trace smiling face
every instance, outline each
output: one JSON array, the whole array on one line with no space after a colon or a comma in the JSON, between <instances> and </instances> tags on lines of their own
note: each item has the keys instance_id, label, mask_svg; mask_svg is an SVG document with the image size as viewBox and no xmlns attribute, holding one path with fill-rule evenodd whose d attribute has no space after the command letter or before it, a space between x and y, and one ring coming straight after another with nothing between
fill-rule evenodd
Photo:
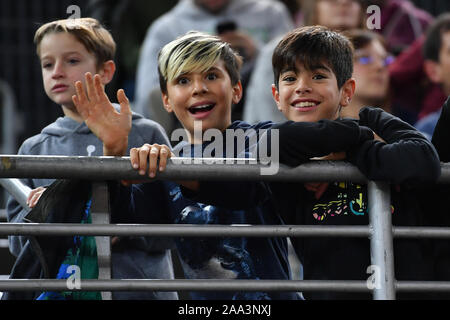
<instances>
[{"instance_id":1,"label":"smiling face","mask_svg":"<svg viewBox=\"0 0 450 320\"><path fill-rule=\"evenodd\" d=\"M240 82L233 86L223 61L219 60L210 69L203 71L194 71L182 74L173 80L167 83L167 93L162 94L164 105L168 112L174 112L178 119L189 133L193 143L194 131L194 121L201 121L202 127L202 131L213 128L223 131L231 124L231 105L238 103L242 95L242 87Z\"/></svg>"},{"instance_id":2,"label":"smiling face","mask_svg":"<svg viewBox=\"0 0 450 320\"><path fill-rule=\"evenodd\" d=\"M348 105L354 90L354 80L350 79L339 90L336 78L330 67L325 64L320 65L311 69L307 69L302 63L297 62L295 66L295 70L287 70L280 73L278 89L273 84L272 89L273 96L278 108L288 120L299 122L316 122L323 119L336 120L339 116L339 112L340 106L344 107Z\"/></svg>"}]
</instances>

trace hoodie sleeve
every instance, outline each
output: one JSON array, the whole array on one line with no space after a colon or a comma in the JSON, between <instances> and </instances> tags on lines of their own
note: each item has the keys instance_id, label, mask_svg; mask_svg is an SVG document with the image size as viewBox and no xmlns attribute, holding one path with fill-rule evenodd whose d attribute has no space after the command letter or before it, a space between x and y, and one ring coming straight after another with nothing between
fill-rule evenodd
<instances>
[{"instance_id":1,"label":"hoodie sleeve","mask_svg":"<svg viewBox=\"0 0 450 320\"><path fill-rule=\"evenodd\" d=\"M9 196L7 202L6 207L7 221L11 223L21 223L26 222L25 218L31 209L29 208L24 208L11 196ZM19 255L27 240L27 237L23 236L8 236L9 244L9 249L12 254L16 257ZM32 179L20 179L21 182L32 189L36 188L38 186L35 186ZM26 155L30 153L27 150L27 144L25 143L19 148L18 155Z\"/></svg>"},{"instance_id":2,"label":"hoodie sleeve","mask_svg":"<svg viewBox=\"0 0 450 320\"><path fill-rule=\"evenodd\" d=\"M432 138L432 142L437 151L442 162L450 162L450 142L449 144L450 138L450 95L442 107L441 114L434 130Z\"/></svg>"},{"instance_id":3,"label":"hoodie sleeve","mask_svg":"<svg viewBox=\"0 0 450 320\"><path fill-rule=\"evenodd\" d=\"M368 127L381 137L386 143L375 140L365 142L359 147L352 150L349 154L349 161L356 165L367 178L371 180L382 180L395 183L414 182L435 182L440 175L440 162L436 151L432 144L418 131L412 126L398 118L378 108L365 107L360 112L360 124Z\"/></svg>"},{"instance_id":4,"label":"hoodie sleeve","mask_svg":"<svg viewBox=\"0 0 450 320\"><path fill-rule=\"evenodd\" d=\"M274 152L279 152L279 162L292 167L297 166L308 161L314 157L319 157L327 155L333 152L347 151L360 145L364 142L373 140L373 133L369 128L358 125L357 121L349 119L341 120L323 120L316 122L296 122L290 121L274 126L270 135L274 139L273 131L278 130L278 141L269 141L270 149Z\"/></svg>"},{"instance_id":5,"label":"hoodie sleeve","mask_svg":"<svg viewBox=\"0 0 450 320\"><path fill-rule=\"evenodd\" d=\"M325 120L317 122L296 122L290 121L274 126L259 137L259 149L263 143L267 145L262 148L270 151L271 159L278 159L273 153L279 153L279 162L291 166L297 166L308 161L311 157L324 156L332 152L343 151L359 145L364 141L373 139L373 133L369 128L361 127L353 120L334 121ZM253 181L224 181L220 182L210 181L201 181L199 190L195 192L182 188L183 195L192 200L233 209L245 209L253 207L270 197L270 192L264 183Z\"/></svg>"}]
</instances>

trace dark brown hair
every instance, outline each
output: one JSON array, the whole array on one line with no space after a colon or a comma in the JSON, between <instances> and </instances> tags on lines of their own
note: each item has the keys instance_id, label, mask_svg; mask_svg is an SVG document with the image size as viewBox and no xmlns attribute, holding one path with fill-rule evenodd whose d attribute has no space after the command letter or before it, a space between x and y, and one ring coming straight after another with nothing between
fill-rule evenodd
<instances>
[{"instance_id":1,"label":"dark brown hair","mask_svg":"<svg viewBox=\"0 0 450 320\"><path fill-rule=\"evenodd\" d=\"M302 63L306 69L312 70L324 64L331 68L337 80L339 90L347 80L351 78L353 71L353 46L349 40L343 35L339 33L322 26L308 26L295 29L284 36L275 49L272 58L272 62L275 84L278 89L279 82L279 75L289 70L296 70L295 64L298 62Z\"/></svg>"}]
</instances>

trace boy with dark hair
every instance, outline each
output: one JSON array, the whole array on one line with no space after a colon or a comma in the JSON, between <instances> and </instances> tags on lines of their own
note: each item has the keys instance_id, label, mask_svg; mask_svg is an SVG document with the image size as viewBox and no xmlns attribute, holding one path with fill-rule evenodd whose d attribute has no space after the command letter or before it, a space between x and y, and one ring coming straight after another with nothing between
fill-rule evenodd
<instances>
[{"instance_id":1,"label":"boy with dark hair","mask_svg":"<svg viewBox=\"0 0 450 320\"><path fill-rule=\"evenodd\" d=\"M340 110L346 106L332 99L349 85L354 91L355 83L351 78L353 58L350 42L344 36L320 27L306 27L292 31L282 39L273 53L273 63L275 82L272 89L274 98L280 111L291 121L315 121L326 119L339 121ZM359 112L359 124L370 128L385 141L366 141L358 148L346 153L347 159L358 167L369 180L384 180L398 185L391 188L393 225L423 225L424 221L417 203L408 193L414 190L413 186L434 182L439 177L440 171L439 159L432 145L410 125L378 108L365 107ZM348 182L336 182L328 184L310 185L306 188L295 188L279 184L271 184L278 207L283 208L282 216L287 224L326 225L368 225L367 198L367 186ZM370 265L369 242L358 239L344 238L296 239L291 240L304 265L304 279L360 280L367 279L366 268ZM397 239L394 243L396 276L398 280L426 280L431 278L430 258L421 241ZM369 296L360 294L317 293L305 293L306 298L317 299L360 298ZM287 162L291 165L299 165L293 156ZM291 144L295 143L294 138L280 143ZM320 191L311 194L307 189Z\"/></svg>"},{"instance_id":2,"label":"boy with dark hair","mask_svg":"<svg viewBox=\"0 0 450 320\"><path fill-rule=\"evenodd\" d=\"M214 132L216 141L226 138L226 130L241 131L245 134L244 144L230 146L226 143L209 154L214 157L228 156L234 157L241 156L248 157L251 151L253 136L260 134L256 130L271 128L275 124L266 122L251 126L241 121L231 122L231 105L240 99L242 92L239 76L240 58L219 38L202 33L193 32L175 40L165 46L159 54L159 70L163 101L167 112L174 112L185 128L189 140L180 143L173 151L183 157L202 156L212 146L211 141L202 141L204 135ZM177 184L156 182L128 187L117 186L113 210L124 213L124 219L142 222L154 221L159 218L153 213L159 211L170 216L170 220L177 223L212 224L282 224L266 186L261 183L245 182L233 183L221 181L186 182L184 185L205 195L205 201L194 202L184 198ZM286 239L274 238L258 239L252 237L246 238L177 239L176 244L187 278L256 279L289 279ZM128 127L125 123L129 109L125 103L121 114L116 114L99 83L99 75L92 79L88 74L87 81L88 94L83 91L81 83L77 83L77 95L73 100L86 123L104 143L104 155L123 155ZM331 152L345 150L358 146L364 141L373 139L374 135L370 129L360 126L352 120L334 121L325 120L317 123L302 123L288 122L279 126L280 136L293 133L296 137L310 135L311 139L296 146L295 150L306 158L326 155ZM159 170L164 169L166 158L171 155L169 147L154 144L132 149L130 155L133 167L143 175L147 173L153 178L157 170L157 160L160 155ZM297 295L289 293L265 292L243 294L238 292L192 293L194 299L294 299ZM165 189L169 199L157 203L151 196L159 184ZM99 117L98 110L109 111L110 119ZM235 196L239 196L245 203L233 206ZM228 193L221 193L216 205L214 196L225 187ZM110 123L122 121L123 125L112 128ZM154 209L151 213L146 210L150 206ZM164 203L169 203L169 214ZM200 138L196 132L199 127Z\"/></svg>"},{"instance_id":3,"label":"boy with dark hair","mask_svg":"<svg viewBox=\"0 0 450 320\"><path fill-rule=\"evenodd\" d=\"M64 115L43 129L41 133L26 140L19 149L19 155L34 155L97 156L102 155L102 143L83 122L72 101L72 96L75 92L74 82L84 80L84 73L90 72L99 74L100 86L105 86L112 80L115 70L114 58L116 46L112 36L96 19L87 18L54 21L44 24L36 31L34 40L41 64L44 88L46 93L51 100L61 106ZM160 278L165 279L174 277L171 258L167 243L161 243L153 238L139 237L114 237L112 248L112 278ZM160 125L137 114L129 112L128 116L132 125L124 152L128 154L130 147L139 146L146 142L164 143L169 144L169 140ZM113 292L113 299L177 299L177 293L155 292ZM29 206L33 208L45 188L52 183L54 179L27 179L22 181L33 189L28 200ZM7 204L8 222L24 222L30 208L22 208L15 199L10 198ZM39 299L90 299L99 298L96 292L82 292L82 294L67 292L63 293L43 293ZM20 236L10 236L10 251L17 257L22 253L28 238ZM72 274L63 270L65 257L60 257L61 267L58 277L67 278ZM119 102L126 98L122 89L118 92ZM88 277L96 277L95 271ZM80 268L84 279L84 268ZM94 247L92 252L97 252Z\"/></svg>"}]
</instances>

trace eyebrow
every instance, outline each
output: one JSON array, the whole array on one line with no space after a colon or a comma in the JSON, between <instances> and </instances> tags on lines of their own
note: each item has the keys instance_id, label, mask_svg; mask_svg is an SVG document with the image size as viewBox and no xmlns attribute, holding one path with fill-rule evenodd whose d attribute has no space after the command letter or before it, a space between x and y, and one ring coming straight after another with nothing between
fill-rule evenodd
<instances>
[{"instance_id":1,"label":"eyebrow","mask_svg":"<svg viewBox=\"0 0 450 320\"><path fill-rule=\"evenodd\" d=\"M72 54L76 54L83 55L80 52L76 51L69 51L71 52L67 52L63 53L63 56L67 56ZM40 59L42 60L54 57L51 55L45 55L47 56L42 56Z\"/></svg>"},{"instance_id":2,"label":"eyebrow","mask_svg":"<svg viewBox=\"0 0 450 320\"><path fill-rule=\"evenodd\" d=\"M313 65L309 68L304 68L310 71L316 71L321 70L325 71L329 73L332 72L331 69L324 65ZM297 70L297 68L287 68L281 71L283 72L279 73L282 74L289 72L296 72Z\"/></svg>"}]
</instances>

